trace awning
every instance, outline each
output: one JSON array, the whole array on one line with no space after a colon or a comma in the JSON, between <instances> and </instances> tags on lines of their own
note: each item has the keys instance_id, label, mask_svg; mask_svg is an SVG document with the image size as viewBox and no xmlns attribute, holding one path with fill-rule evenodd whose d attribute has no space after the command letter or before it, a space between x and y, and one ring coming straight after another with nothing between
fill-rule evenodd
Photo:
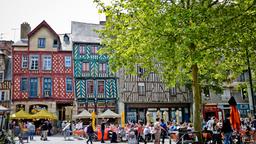
<instances>
[{"instance_id":1,"label":"awning","mask_svg":"<svg viewBox=\"0 0 256 144\"><path fill-rule=\"evenodd\" d=\"M32 119L32 115L30 115L30 114L26 112L22 109L22 110L19 111L13 114L11 114L10 118L13 119Z\"/></svg>"},{"instance_id":2,"label":"awning","mask_svg":"<svg viewBox=\"0 0 256 144\"><path fill-rule=\"evenodd\" d=\"M46 119L57 120L57 116L55 114L51 113L46 110L42 110L37 113L33 115L32 116L33 119Z\"/></svg>"}]
</instances>

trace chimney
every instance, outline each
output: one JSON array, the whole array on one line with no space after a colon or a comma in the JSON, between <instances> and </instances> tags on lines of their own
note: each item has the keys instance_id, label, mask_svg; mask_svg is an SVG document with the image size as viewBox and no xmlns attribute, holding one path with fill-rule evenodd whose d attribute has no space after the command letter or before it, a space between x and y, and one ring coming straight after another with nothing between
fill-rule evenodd
<instances>
[{"instance_id":1,"label":"chimney","mask_svg":"<svg viewBox=\"0 0 256 144\"><path fill-rule=\"evenodd\" d=\"M31 27L30 26L27 22L23 22L21 25L20 32L20 39L28 39L27 34L31 31Z\"/></svg>"}]
</instances>

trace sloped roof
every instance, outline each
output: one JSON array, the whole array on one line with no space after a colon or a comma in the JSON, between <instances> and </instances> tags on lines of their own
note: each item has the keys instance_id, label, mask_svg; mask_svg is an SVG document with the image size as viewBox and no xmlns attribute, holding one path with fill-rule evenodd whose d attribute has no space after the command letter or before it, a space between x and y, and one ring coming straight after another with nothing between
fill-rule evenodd
<instances>
[{"instance_id":1,"label":"sloped roof","mask_svg":"<svg viewBox=\"0 0 256 144\"><path fill-rule=\"evenodd\" d=\"M13 44L13 46L28 46L28 39L22 39L18 41Z\"/></svg>"},{"instance_id":2,"label":"sloped roof","mask_svg":"<svg viewBox=\"0 0 256 144\"><path fill-rule=\"evenodd\" d=\"M98 36L98 35L95 30L99 30L103 28L103 25L98 24L84 23L80 22L76 22L72 21L71 25L71 29L72 37L73 42L88 43L100 43L101 40L100 39Z\"/></svg>"},{"instance_id":3,"label":"sloped roof","mask_svg":"<svg viewBox=\"0 0 256 144\"><path fill-rule=\"evenodd\" d=\"M45 27L49 29L47 30L50 30L53 34L59 38L58 34L55 32L45 20L43 20L39 25L30 32L28 34L28 38L29 38L37 32L40 28Z\"/></svg>"}]
</instances>

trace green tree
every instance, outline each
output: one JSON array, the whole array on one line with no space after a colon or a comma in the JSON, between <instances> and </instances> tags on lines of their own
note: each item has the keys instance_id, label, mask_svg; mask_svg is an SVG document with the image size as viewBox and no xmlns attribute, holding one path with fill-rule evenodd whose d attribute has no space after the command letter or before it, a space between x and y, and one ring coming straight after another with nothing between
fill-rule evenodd
<instances>
[{"instance_id":1,"label":"green tree","mask_svg":"<svg viewBox=\"0 0 256 144\"><path fill-rule=\"evenodd\" d=\"M217 86L225 80L231 80L237 76L245 67L246 63L244 59L245 49L252 37L249 35L254 35L255 27L255 0L116 0L107 5L102 0L93 0L98 4L99 10L107 16L107 21L104 29L99 32L104 47L100 53L107 54L110 58L110 62L112 70L116 71L123 67L131 73L136 73L136 64L144 68L149 72L153 71L161 75L164 81L170 86L177 84L183 85L188 81L192 81L193 101L193 123L195 131L201 131L201 101L200 86L206 85Z\"/></svg>"}]
</instances>

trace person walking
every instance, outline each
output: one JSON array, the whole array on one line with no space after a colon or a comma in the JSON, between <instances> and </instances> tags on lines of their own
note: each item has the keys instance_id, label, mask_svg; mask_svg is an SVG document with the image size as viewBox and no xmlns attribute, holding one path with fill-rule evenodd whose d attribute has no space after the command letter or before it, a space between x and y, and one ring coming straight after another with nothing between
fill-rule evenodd
<instances>
[{"instance_id":1,"label":"person walking","mask_svg":"<svg viewBox=\"0 0 256 144\"><path fill-rule=\"evenodd\" d=\"M41 127L42 135L41 136L41 140L46 141L47 140L48 128L48 122L46 121L44 121Z\"/></svg>"},{"instance_id":2,"label":"person walking","mask_svg":"<svg viewBox=\"0 0 256 144\"><path fill-rule=\"evenodd\" d=\"M35 125L31 122L29 122L28 125L28 127L29 139L32 140L34 139L35 129Z\"/></svg>"},{"instance_id":3,"label":"person walking","mask_svg":"<svg viewBox=\"0 0 256 144\"><path fill-rule=\"evenodd\" d=\"M101 143L105 143L104 140L104 135L105 127L107 120L103 119L101 125L101 132L102 134Z\"/></svg>"},{"instance_id":4,"label":"person walking","mask_svg":"<svg viewBox=\"0 0 256 144\"><path fill-rule=\"evenodd\" d=\"M224 144L231 144L231 138L233 130L232 129L230 121L230 115L228 112L226 115L226 119L224 120L222 129L221 130L224 135Z\"/></svg>"},{"instance_id":5,"label":"person walking","mask_svg":"<svg viewBox=\"0 0 256 144\"><path fill-rule=\"evenodd\" d=\"M154 131L155 135L155 139L154 144L160 144L161 129L160 123L160 121L159 123L160 118L156 118L156 121L154 125L154 129L155 133Z\"/></svg>"},{"instance_id":6,"label":"person walking","mask_svg":"<svg viewBox=\"0 0 256 144\"><path fill-rule=\"evenodd\" d=\"M89 144L89 142L92 144L93 143L92 140L93 142L92 138L94 134L94 132L91 122L87 128L87 131L88 139L86 143Z\"/></svg>"},{"instance_id":7,"label":"person walking","mask_svg":"<svg viewBox=\"0 0 256 144\"><path fill-rule=\"evenodd\" d=\"M166 124L162 118L161 120L161 124L160 122L161 130L162 140L162 144L164 144L165 137L166 137L168 133L168 129Z\"/></svg>"}]
</instances>

